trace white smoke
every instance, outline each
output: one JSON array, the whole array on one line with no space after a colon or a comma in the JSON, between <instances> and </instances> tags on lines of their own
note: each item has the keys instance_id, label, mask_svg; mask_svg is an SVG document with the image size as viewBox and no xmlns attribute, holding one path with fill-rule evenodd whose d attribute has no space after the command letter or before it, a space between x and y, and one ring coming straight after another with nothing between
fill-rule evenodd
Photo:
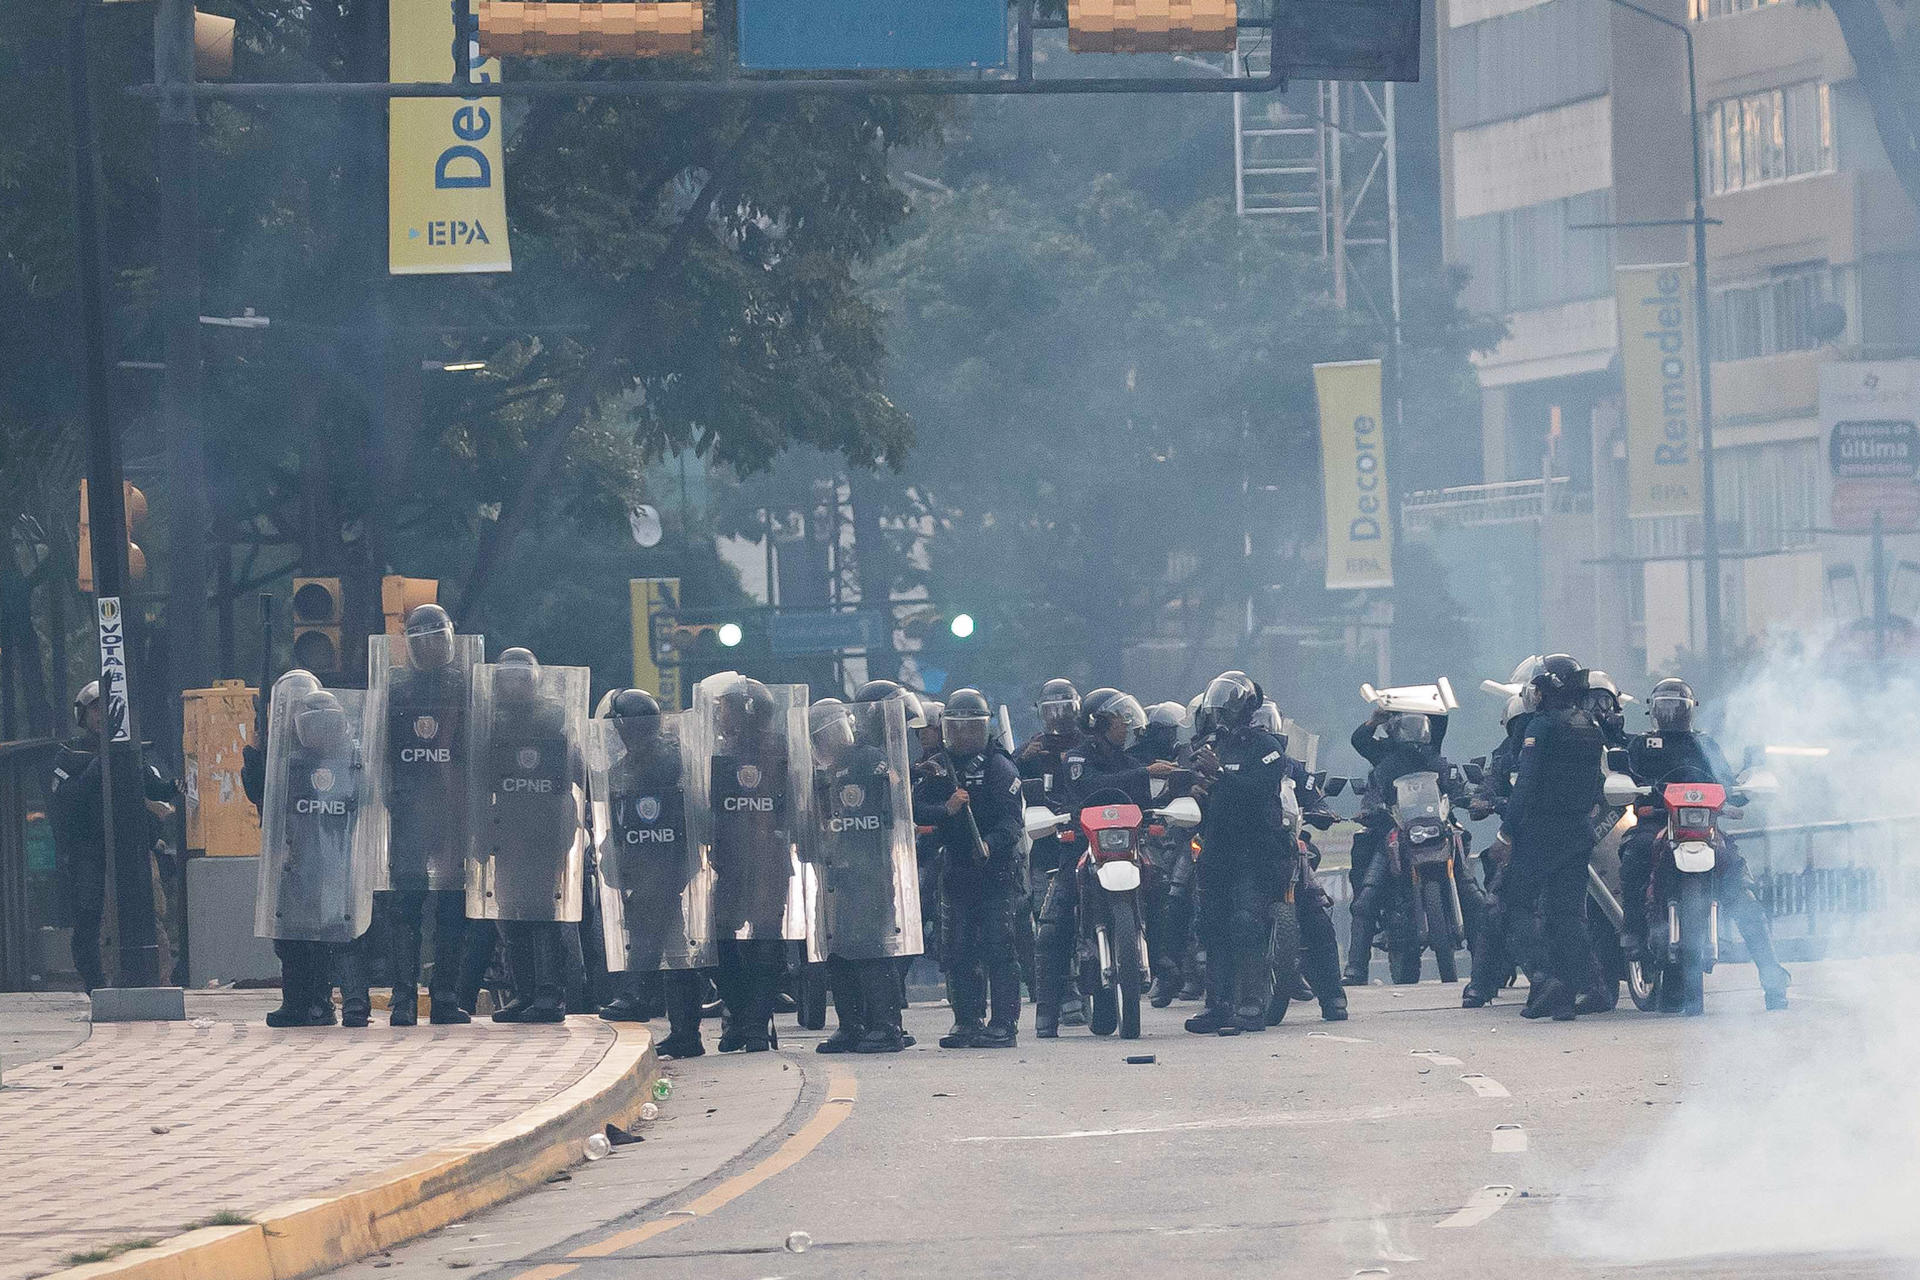
<instances>
[{"instance_id":1,"label":"white smoke","mask_svg":"<svg viewBox=\"0 0 1920 1280\"><path fill-rule=\"evenodd\" d=\"M1890 833L1818 833L1810 845L1796 838L1741 844L1750 861L1790 872L1804 866L1873 868L1887 890L1882 908L1848 922L1834 918L1840 950L1874 951L1874 956L1800 966L1791 1010L1761 1014L1748 970L1733 973L1740 992L1708 993L1708 1016L1646 1029L1675 1043L1672 1090L1649 1088L1666 1117L1646 1132L1628 1116L1621 1146L1592 1175L1593 1189L1561 1204L1557 1225L1573 1253L1613 1262L1646 1263L1719 1255L1873 1255L1896 1261L1900 1274L1920 1276L1920 1087L1920 964L1908 954L1920 918L1905 897L1901 839L1915 824L1895 823ZM1920 689L1906 676L1885 682L1833 663L1818 644L1774 653L1715 714L1717 733L1738 769L1745 746L1797 748L1765 757L1783 790L1747 816L1747 825L1798 824L1920 814Z\"/></svg>"}]
</instances>

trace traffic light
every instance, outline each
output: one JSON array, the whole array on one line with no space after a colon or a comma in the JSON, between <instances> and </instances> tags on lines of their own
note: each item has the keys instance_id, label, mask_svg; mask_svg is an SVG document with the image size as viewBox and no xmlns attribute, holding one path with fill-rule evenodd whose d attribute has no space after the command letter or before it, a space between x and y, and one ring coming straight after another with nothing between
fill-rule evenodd
<instances>
[{"instance_id":1,"label":"traffic light","mask_svg":"<svg viewBox=\"0 0 1920 1280\"><path fill-rule=\"evenodd\" d=\"M970 613L961 612L953 615L949 621L948 628L951 634L955 639L964 640L971 638L976 632L976 621Z\"/></svg>"},{"instance_id":2,"label":"traffic light","mask_svg":"<svg viewBox=\"0 0 1920 1280\"><path fill-rule=\"evenodd\" d=\"M1235 48L1237 37L1237 12L1235 0L1068 0L1069 49L1077 53L1136 53L1198 51L1228 52Z\"/></svg>"},{"instance_id":3,"label":"traffic light","mask_svg":"<svg viewBox=\"0 0 1920 1280\"><path fill-rule=\"evenodd\" d=\"M704 5L698 0L658 0L652 3L598 3L587 0L476 0L476 15L482 56L572 56L619 59L698 53L703 33Z\"/></svg>"},{"instance_id":4,"label":"traffic light","mask_svg":"<svg viewBox=\"0 0 1920 1280\"><path fill-rule=\"evenodd\" d=\"M127 555L129 581L136 582L143 579L146 571L146 557L133 538L148 516L148 503L144 493L130 482L123 482L125 517L128 535ZM82 478L79 483L79 498L77 563L77 586L82 593L91 593L94 589L93 566L88 503L88 481Z\"/></svg>"},{"instance_id":5,"label":"traffic light","mask_svg":"<svg viewBox=\"0 0 1920 1280\"><path fill-rule=\"evenodd\" d=\"M292 581L293 590L291 604L293 635L291 656L293 665L323 677L341 672L343 659L342 636L344 609L340 578L334 577L295 577Z\"/></svg>"},{"instance_id":6,"label":"traffic light","mask_svg":"<svg viewBox=\"0 0 1920 1280\"><path fill-rule=\"evenodd\" d=\"M228 79L232 77L236 26L235 19L196 11L194 15L194 57L195 73L198 78L208 80Z\"/></svg>"},{"instance_id":7,"label":"traffic light","mask_svg":"<svg viewBox=\"0 0 1920 1280\"><path fill-rule=\"evenodd\" d=\"M437 603L438 580L409 578L397 575L385 575L382 580L382 607L386 634L394 646L400 645L404 638L404 622L407 614L420 605Z\"/></svg>"}]
</instances>

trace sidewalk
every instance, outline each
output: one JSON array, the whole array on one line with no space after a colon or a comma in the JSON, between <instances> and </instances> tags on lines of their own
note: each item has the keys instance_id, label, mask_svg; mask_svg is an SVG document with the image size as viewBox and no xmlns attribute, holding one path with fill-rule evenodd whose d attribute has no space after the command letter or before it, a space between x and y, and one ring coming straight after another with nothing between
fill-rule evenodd
<instances>
[{"instance_id":1,"label":"sidewalk","mask_svg":"<svg viewBox=\"0 0 1920 1280\"><path fill-rule=\"evenodd\" d=\"M575 1018L560 1026L508 1027L481 1021L467 1027L269 1030L259 1020L273 1001L256 994L190 994L187 1022L100 1025L77 1047L17 1066L9 1054L0 1095L0 1280L21 1280L58 1271L91 1253L219 1224L228 1230L198 1233L227 1254L208 1275L239 1275L236 1250L260 1254L268 1275L297 1275L310 1257L342 1261L435 1226L518 1191L579 1158L581 1139L636 1112L655 1065L645 1030ZM51 1022L50 1037L73 1012L37 997L0 996L0 1023ZM271 1222L272 1230L231 1226L234 1222Z\"/></svg>"}]
</instances>

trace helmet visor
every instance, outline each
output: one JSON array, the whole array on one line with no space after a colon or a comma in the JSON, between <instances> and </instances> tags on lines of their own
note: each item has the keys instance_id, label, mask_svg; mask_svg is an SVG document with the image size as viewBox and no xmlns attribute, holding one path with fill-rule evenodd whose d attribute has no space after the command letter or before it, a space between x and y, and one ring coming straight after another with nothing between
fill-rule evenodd
<instances>
[{"instance_id":1,"label":"helmet visor","mask_svg":"<svg viewBox=\"0 0 1920 1280\"><path fill-rule=\"evenodd\" d=\"M949 714L942 719L942 741L948 751L960 755L977 754L986 750L989 733L989 718L981 716L957 716Z\"/></svg>"},{"instance_id":2,"label":"helmet visor","mask_svg":"<svg viewBox=\"0 0 1920 1280\"><path fill-rule=\"evenodd\" d=\"M1148 723L1146 714L1138 700L1131 695L1124 695L1111 699L1101 710L1101 714L1122 720L1128 727L1130 731L1138 732L1144 729Z\"/></svg>"},{"instance_id":3,"label":"helmet visor","mask_svg":"<svg viewBox=\"0 0 1920 1280\"><path fill-rule=\"evenodd\" d=\"M1388 729L1389 737L1398 742L1421 745L1431 742L1431 728L1428 716L1415 713L1399 713L1390 718Z\"/></svg>"},{"instance_id":4,"label":"helmet visor","mask_svg":"<svg viewBox=\"0 0 1920 1280\"><path fill-rule=\"evenodd\" d=\"M1692 699L1676 695L1662 694L1650 699L1650 710L1656 726L1663 730L1673 732L1690 730L1693 705Z\"/></svg>"},{"instance_id":5,"label":"helmet visor","mask_svg":"<svg viewBox=\"0 0 1920 1280\"><path fill-rule=\"evenodd\" d=\"M1037 706L1044 731L1053 734L1064 734L1073 731L1078 713L1078 699L1054 698L1039 702Z\"/></svg>"}]
</instances>

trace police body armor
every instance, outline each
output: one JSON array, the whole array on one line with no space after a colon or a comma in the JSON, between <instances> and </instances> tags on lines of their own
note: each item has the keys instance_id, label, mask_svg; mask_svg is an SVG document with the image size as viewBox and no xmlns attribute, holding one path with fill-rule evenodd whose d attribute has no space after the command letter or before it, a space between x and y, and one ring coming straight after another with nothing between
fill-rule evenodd
<instances>
[{"instance_id":1,"label":"police body armor","mask_svg":"<svg viewBox=\"0 0 1920 1280\"><path fill-rule=\"evenodd\" d=\"M695 710L703 737L710 798L709 860L712 867L715 932L721 940L807 939L809 932L807 878L797 857L796 838L806 829L813 808L810 754L806 727L807 691L804 685L758 686L746 719L729 692L742 677L727 672L702 682L696 689Z\"/></svg>"},{"instance_id":2,"label":"police body armor","mask_svg":"<svg viewBox=\"0 0 1920 1280\"><path fill-rule=\"evenodd\" d=\"M452 658L444 668L421 669L410 666L406 644L394 645L383 635L369 639L369 699L384 729L383 793L380 798L386 821L376 825L381 871L379 888L402 890L461 890L465 888L472 764L469 715L473 669L482 659L483 637L456 634Z\"/></svg>"},{"instance_id":3,"label":"police body armor","mask_svg":"<svg viewBox=\"0 0 1920 1280\"><path fill-rule=\"evenodd\" d=\"M854 723L854 741L839 760L817 762L822 786L808 860L813 868L813 932L809 958L872 959L918 955L924 948L908 761L910 757L904 705L897 700L851 704L847 709Z\"/></svg>"},{"instance_id":4,"label":"police body armor","mask_svg":"<svg viewBox=\"0 0 1920 1280\"><path fill-rule=\"evenodd\" d=\"M715 962L711 868L706 864L706 775L696 754L697 736L691 713L671 713L623 721L595 718L588 726L598 894L608 970L641 972L712 967Z\"/></svg>"},{"instance_id":5,"label":"police body armor","mask_svg":"<svg viewBox=\"0 0 1920 1280\"><path fill-rule=\"evenodd\" d=\"M328 691L339 714L323 741L310 732L305 743L296 727L304 694L285 698L277 688L270 704L266 772L262 811L262 847L255 927L257 937L345 944L364 934L370 924L375 867L368 747L365 694L358 691Z\"/></svg>"},{"instance_id":6,"label":"police body armor","mask_svg":"<svg viewBox=\"0 0 1920 1280\"><path fill-rule=\"evenodd\" d=\"M475 669L472 711L475 772L467 870L467 913L470 918L516 921L579 921L586 840L584 730L588 692L588 669L568 667L530 668L485 664Z\"/></svg>"}]
</instances>

